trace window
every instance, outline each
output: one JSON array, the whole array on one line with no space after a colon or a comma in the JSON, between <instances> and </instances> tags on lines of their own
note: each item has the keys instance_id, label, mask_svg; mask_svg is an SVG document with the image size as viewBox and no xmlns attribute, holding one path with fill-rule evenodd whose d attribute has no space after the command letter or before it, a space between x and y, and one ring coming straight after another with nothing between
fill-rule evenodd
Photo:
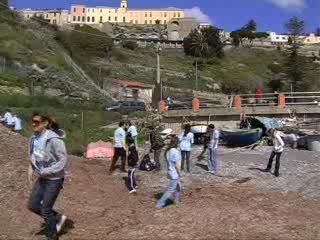
<instances>
[{"instance_id":1,"label":"window","mask_svg":"<svg viewBox=\"0 0 320 240\"><path fill-rule=\"evenodd\" d=\"M149 14L145 13L145 17L148 17L148 15Z\"/></svg>"},{"instance_id":2,"label":"window","mask_svg":"<svg viewBox=\"0 0 320 240\"><path fill-rule=\"evenodd\" d=\"M276 39L279 39L279 37L276 37Z\"/></svg>"},{"instance_id":3,"label":"window","mask_svg":"<svg viewBox=\"0 0 320 240\"><path fill-rule=\"evenodd\" d=\"M85 8L83 8L83 13L85 13Z\"/></svg>"},{"instance_id":4,"label":"window","mask_svg":"<svg viewBox=\"0 0 320 240\"><path fill-rule=\"evenodd\" d=\"M115 21L117 21L117 17L115 17Z\"/></svg>"},{"instance_id":5,"label":"window","mask_svg":"<svg viewBox=\"0 0 320 240\"><path fill-rule=\"evenodd\" d=\"M174 18L176 18L176 13L174 13Z\"/></svg>"},{"instance_id":6,"label":"window","mask_svg":"<svg viewBox=\"0 0 320 240\"><path fill-rule=\"evenodd\" d=\"M123 22L125 23L126 22L126 18L124 16L123 18Z\"/></svg>"},{"instance_id":7,"label":"window","mask_svg":"<svg viewBox=\"0 0 320 240\"><path fill-rule=\"evenodd\" d=\"M81 19L79 15L78 17L78 21L79 23Z\"/></svg>"},{"instance_id":8,"label":"window","mask_svg":"<svg viewBox=\"0 0 320 240\"><path fill-rule=\"evenodd\" d=\"M148 24L147 20L145 20L145 24Z\"/></svg>"},{"instance_id":9,"label":"window","mask_svg":"<svg viewBox=\"0 0 320 240\"><path fill-rule=\"evenodd\" d=\"M150 20L149 23L152 24L152 20Z\"/></svg>"},{"instance_id":10,"label":"window","mask_svg":"<svg viewBox=\"0 0 320 240\"><path fill-rule=\"evenodd\" d=\"M167 17L167 12L165 12L164 15L164 17Z\"/></svg>"},{"instance_id":11,"label":"window","mask_svg":"<svg viewBox=\"0 0 320 240\"><path fill-rule=\"evenodd\" d=\"M102 13L102 9L100 9L100 13Z\"/></svg>"},{"instance_id":12,"label":"window","mask_svg":"<svg viewBox=\"0 0 320 240\"><path fill-rule=\"evenodd\" d=\"M181 16L180 12L179 14L178 12L178 18L182 17Z\"/></svg>"},{"instance_id":13,"label":"window","mask_svg":"<svg viewBox=\"0 0 320 240\"><path fill-rule=\"evenodd\" d=\"M48 14L47 13L46 18L48 18Z\"/></svg>"},{"instance_id":14,"label":"window","mask_svg":"<svg viewBox=\"0 0 320 240\"><path fill-rule=\"evenodd\" d=\"M95 17L92 17L92 22L95 22Z\"/></svg>"},{"instance_id":15,"label":"window","mask_svg":"<svg viewBox=\"0 0 320 240\"><path fill-rule=\"evenodd\" d=\"M75 13L77 11L75 7L74 10Z\"/></svg>"},{"instance_id":16,"label":"window","mask_svg":"<svg viewBox=\"0 0 320 240\"><path fill-rule=\"evenodd\" d=\"M149 16L152 17L152 13L150 11Z\"/></svg>"},{"instance_id":17,"label":"window","mask_svg":"<svg viewBox=\"0 0 320 240\"><path fill-rule=\"evenodd\" d=\"M87 17L87 22L90 22L90 17Z\"/></svg>"},{"instance_id":18,"label":"window","mask_svg":"<svg viewBox=\"0 0 320 240\"><path fill-rule=\"evenodd\" d=\"M138 24L138 20L136 20L135 23Z\"/></svg>"},{"instance_id":19,"label":"window","mask_svg":"<svg viewBox=\"0 0 320 240\"><path fill-rule=\"evenodd\" d=\"M94 13L94 9L92 9L93 14Z\"/></svg>"},{"instance_id":20,"label":"window","mask_svg":"<svg viewBox=\"0 0 320 240\"><path fill-rule=\"evenodd\" d=\"M133 20L130 20L130 23L133 24Z\"/></svg>"},{"instance_id":21,"label":"window","mask_svg":"<svg viewBox=\"0 0 320 240\"><path fill-rule=\"evenodd\" d=\"M283 40L286 40L286 37L282 37Z\"/></svg>"},{"instance_id":22,"label":"window","mask_svg":"<svg viewBox=\"0 0 320 240\"><path fill-rule=\"evenodd\" d=\"M85 17L83 16L82 18L82 22L85 22Z\"/></svg>"},{"instance_id":23,"label":"window","mask_svg":"<svg viewBox=\"0 0 320 240\"><path fill-rule=\"evenodd\" d=\"M30 18L29 14L28 16L27 14L27 18ZM75 17L74 16L74 18L75 18Z\"/></svg>"},{"instance_id":24,"label":"window","mask_svg":"<svg viewBox=\"0 0 320 240\"><path fill-rule=\"evenodd\" d=\"M54 17L56 17L56 13L54 13ZM48 15L47 16L48 18Z\"/></svg>"},{"instance_id":25,"label":"window","mask_svg":"<svg viewBox=\"0 0 320 240\"><path fill-rule=\"evenodd\" d=\"M164 24L167 24L167 22L168 21L164 20Z\"/></svg>"},{"instance_id":26,"label":"window","mask_svg":"<svg viewBox=\"0 0 320 240\"><path fill-rule=\"evenodd\" d=\"M90 9L88 9L88 12L90 12Z\"/></svg>"},{"instance_id":27,"label":"window","mask_svg":"<svg viewBox=\"0 0 320 240\"><path fill-rule=\"evenodd\" d=\"M104 22L103 21L103 17L101 15L100 17L100 23Z\"/></svg>"},{"instance_id":28,"label":"window","mask_svg":"<svg viewBox=\"0 0 320 240\"><path fill-rule=\"evenodd\" d=\"M53 24L56 25L57 23L57 21L55 20L53 20Z\"/></svg>"},{"instance_id":29,"label":"window","mask_svg":"<svg viewBox=\"0 0 320 240\"><path fill-rule=\"evenodd\" d=\"M75 23L76 19L76 16L73 16L73 20Z\"/></svg>"},{"instance_id":30,"label":"window","mask_svg":"<svg viewBox=\"0 0 320 240\"><path fill-rule=\"evenodd\" d=\"M109 16L108 19L108 21L111 21L111 16Z\"/></svg>"}]
</instances>

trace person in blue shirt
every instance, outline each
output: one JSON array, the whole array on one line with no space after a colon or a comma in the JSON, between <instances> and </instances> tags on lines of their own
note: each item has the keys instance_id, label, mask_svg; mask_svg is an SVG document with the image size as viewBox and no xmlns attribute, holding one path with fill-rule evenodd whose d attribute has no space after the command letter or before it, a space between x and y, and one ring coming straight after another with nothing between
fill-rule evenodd
<instances>
[{"instance_id":1,"label":"person in blue shirt","mask_svg":"<svg viewBox=\"0 0 320 240\"><path fill-rule=\"evenodd\" d=\"M126 157L126 133L124 129L124 125L125 125L123 121L122 120L119 124L119 127L115 130L114 137L114 154L110 168L109 173L112 174L115 169L115 165L119 158L120 156L121 160L121 170L122 172L126 172L125 167Z\"/></svg>"},{"instance_id":2,"label":"person in blue shirt","mask_svg":"<svg viewBox=\"0 0 320 240\"><path fill-rule=\"evenodd\" d=\"M179 138L180 144L179 144L181 152L182 160L181 167L181 171L183 171L186 169L184 168L185 164L184 164L186 161L187 169L187 173L190 173L190 163L191 149L192 145L194 142L194 135L195 134L191 133L191 126L190 124L186 124L184 130L179 136Z\"/></svg>"},{"instance_id":3,"label":"person in blue shirt","mask_svg":"<svg viewBox=\"0 0 320 240\"><path fill-rule=\"evenodd\" d=\"M16 115L18 114L14 114L13 116L14 128L13 130L18 133L20 133L22 130L22 120Z\"/></svg>"},{"instance_id":4,"label":"person in blue shirt","mask_svg":"<svg viewBox=\"0 0 320 240\"><path fill-rule=\"evenodd\" d=\"M180 195L182 188L181 181L180 183L181 173L180 171L181 167L181 155L179 150L178 149L178 139L175 135L171 140L169 147L166 152L167 166L167 175L169 179L169 184L166 191L163 195L158 201L156 205L156 208L160 209L166 206L166 201L170 198L172 194L175 194L175 202L178 206L180 199Z\"/></svg>"},{"instance_id":5,"label":"person in blue shirt","mask_svg":"<svg viewBox=\"0 0 320 240\"><path fill-rule=\"evenodd\" d=\"M218 147L220 135L219 131L217 130L213 124L210 124L209 126L211 134L209 146L209 152L208 165L208 169L209 173L214 174L214 175L217 174L221 167L221 165L220 161L218 157Z\"/></svg>"}]
</instances>

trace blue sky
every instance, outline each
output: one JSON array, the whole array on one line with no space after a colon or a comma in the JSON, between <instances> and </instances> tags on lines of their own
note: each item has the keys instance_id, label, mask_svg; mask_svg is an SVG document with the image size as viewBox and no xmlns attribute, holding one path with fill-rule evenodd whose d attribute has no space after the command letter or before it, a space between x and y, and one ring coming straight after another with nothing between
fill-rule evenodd
<instances>
[{"instance_id":1,"label":"blue sky","mask_svg":"<svg viewBox=\"0 0 320 240\"><path fill-rule=\"evenodd\" d=\"M229 30L234 30L244 25L248 20L253 19L257 21L259 30L264 31L272 30L278 32L285 32L284 24L290 17L295 16L302 18L306 21L306 30L312 32L316 27L320 27L320 0L163 0L159 1L153 0L129 0L129 6L134 7L177 7L187 9L192 9L191 13L198 16L202 19L209 18L214 25ZM121 0L9 0L10 5L19 8L65 8L69 9L71 3L84 3L90 5L99 5L118 6Z\"/></svg>"}]
</instances>

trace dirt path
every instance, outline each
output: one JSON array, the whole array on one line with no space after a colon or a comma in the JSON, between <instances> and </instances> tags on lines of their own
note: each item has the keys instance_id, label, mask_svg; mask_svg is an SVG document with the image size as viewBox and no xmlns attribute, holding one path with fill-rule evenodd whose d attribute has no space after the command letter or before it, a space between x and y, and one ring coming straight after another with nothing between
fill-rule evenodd
<instances>
[{"instance_id":1,"label":"dirt path","mask_svg":"<svg viewBox=\"0 0 320 240\"><path fill-rule=\"evenodd\" d=\"M195 176L190 186L190 179L184 179L187 187L183 193L181 206L177 209L174 205L162 210L155 210L156 195L161 187L166 184L164 173L139 173L139 193L135 195L129 195L124 184L123 175L117 173L111 176L106 174L107 162L95 160L89 161L71 157L72 180L66 183L64 191L56 206L75 222L73 226L60 239L247 239L320 239L320 204L318 198L306 197L301 193L274 191L265 189L257 190L256 185L249 182L244 183L233 181L224 184L212 176L213 182L203 181ZM40 229L41 220L26 210L28 194L26 179L27 158L26 151L26 140L19 136L11 136L0 126L0 239L43 239L43 235L36 234ZM151 185L151 182L159 183Z\"/></svg>"}]
</instances>

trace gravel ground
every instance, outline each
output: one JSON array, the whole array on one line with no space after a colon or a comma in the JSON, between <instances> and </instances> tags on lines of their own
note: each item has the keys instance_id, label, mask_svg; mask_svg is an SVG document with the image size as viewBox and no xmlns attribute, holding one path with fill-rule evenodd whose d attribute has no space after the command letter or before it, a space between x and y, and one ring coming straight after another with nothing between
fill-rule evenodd
<instances>
[{"instance_id":1,"label":"gravel ground","mask_svg":"<svg viewBox=\"0 0 320 240\"><path fill-rule=\"evenodd\" d=\"M223 164L223 170L219 176L207 175L205 168L206 162L201 166L194 164L192 175L184 177L183 182L185 187L179 209L173 205L161 210L155 210L156 195L164 188L167 182L164 171L157 173L138 172L139 193L129 196L124 183L125 174L116 173L110 176L106 173L111 161L93 160L85 160L70 156L72 178L66 181L65 188L57 203L57 208L69 216L70 220L61 239L245 239L320 239L319 165L317 153L289 150L284 153L281 169L281 177L277 178L270 174L263 173L253 168L265 168L270 150L270 148L261 148L254 151L245 150L231 154L223 154L231 149L221 149L221 157ZM26 180L27 164L27 142L25 138L12 134L0 126L0 239L45 239L41 231L41 219L29 212L26 208L29 191ZM195 148L193 152L193 162L201 149Z\"/></svg>"}]
</instances>

